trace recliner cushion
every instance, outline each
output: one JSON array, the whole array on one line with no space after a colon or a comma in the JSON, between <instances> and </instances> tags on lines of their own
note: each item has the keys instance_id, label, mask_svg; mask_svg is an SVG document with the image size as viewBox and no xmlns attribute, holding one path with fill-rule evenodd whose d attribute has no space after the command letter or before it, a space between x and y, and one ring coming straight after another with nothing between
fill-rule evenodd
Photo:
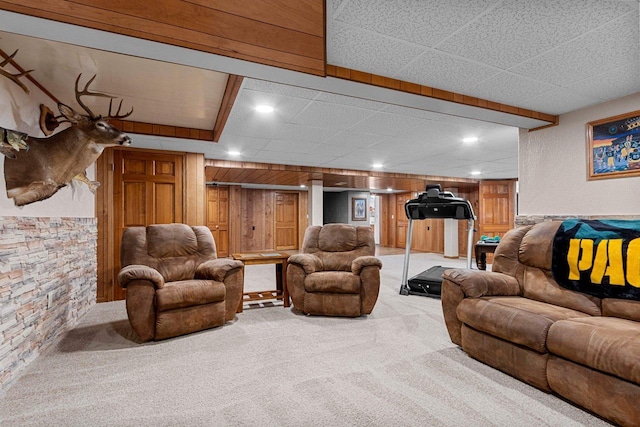
<instances>
[{"instance_id":1,"label":"recliner cushion","mask_svg":"<svg viewBox=\"0 0 640 427\"><path fill-rule=\"evenodd\" d=\"M475 329L510 342L525 346L540 353L547 352L546 340L549 329L554 322L558 320L577 317L589 317L585 313L517 296L511 297L500 297L468 298L461 301L456 310L458 318L465 324Z\"/></svg>"},{"instance_id":2,"label":"recliner cushion","mask_svg":"<svg viewBox=\"0 0 640 427\"><path fill-rule=\"evenodd\" d=\"M165 311L179 308L211 303L220 301L224 301L226 294L224 283L211 280L187 280L183 281L169 282L161 289L157 289L156 296L157 311Z\"/></svg>"},{"instance_id":3,"label":"recliner cushion","mask_svg":"<svg viewBox=\"0 0 640 427\"><path fill-rule=\"evenodd\" d=\"M638 360L640 353L640 323L631 320L609 317L587 317L589 318L571 319L556 322L550 329L547 341L548 349L553 353L561 357L572 361L635 383L640 385L640 364Z\"/></svg>"},{"instance_id":4,"label":"recliner cushion","mask_svg":"<svg viewBox=\"0 0 640 427\"><path fill-rule=\"evenodd\" d=\"M324 271L310 274L304 280L305 291L310 292L340 293L351 294L360 294L360 277L350 272L334 271Z\"/></svg>"}]
</instances>

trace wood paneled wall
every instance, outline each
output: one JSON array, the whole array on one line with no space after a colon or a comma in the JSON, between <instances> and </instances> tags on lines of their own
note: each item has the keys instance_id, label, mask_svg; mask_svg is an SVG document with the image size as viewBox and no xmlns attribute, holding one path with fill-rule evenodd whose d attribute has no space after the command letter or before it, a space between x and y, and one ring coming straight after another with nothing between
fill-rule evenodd
<instances>
[{"instance_id":1,"label":"wood paneled wall","mask_svg":"<svg viewBox=\"0 0 640 427\"><path fill-rule=\"evenodd\" d=\"M158 0L151 2L140 0L117 1L107 0L4 0L0 2L1 9L38 17L212 53L317 75L325 76L325 13L323 0L233 0Z\"/></svg>"},{"instance_id":2,"label":"wood paneled wall","mask_svg":"<svg viewBox=\"0 0 640 427\"><path fill-rule=\"evenodd\" d=\"M232 227L241 238L233 240L238 248L237 252L276 251L275 229L276 190L250 189L240 189L239 210L240 214L235 217L230 215L232 224L235 218L240 218L239 228ZM298 249L302 244L302 239L308 223L308 193L300 191L298 195ZM231 202L232 205L238 203L237 199ZM229 239L235 239L232 235Z\"/></svg>"},{"instance_id":3,"label":"wood paneled wall","mask_svg":"<svg viewBox=\"0 0 640 427\"><path fill-rule=\"evenodd\" d=\"M406 216L402 208L404 201L418 197L416 192L381 195L381 227L380 246L405 248L406 237L404 229L406 221ZM414 221L413 227L412 250L437 253L444 253L444 220L440 219ZM468 221L458 221L458 240L459 256L466 257L467 251ZM479 211L479 192L478 187L456 192L456 196L464 198L470 201L477 216ZM474 242L478 239L479 233L475 232Z\"/></svg>"}]
</instances>

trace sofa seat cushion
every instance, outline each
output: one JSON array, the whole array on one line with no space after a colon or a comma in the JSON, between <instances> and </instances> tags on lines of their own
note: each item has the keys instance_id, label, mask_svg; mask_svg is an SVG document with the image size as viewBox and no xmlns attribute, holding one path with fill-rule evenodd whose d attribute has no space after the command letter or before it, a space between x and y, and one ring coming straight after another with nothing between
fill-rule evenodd
<instances>
[{"instance_id":1,"label":"sofa seat cushion","mask_svg":"<svg viewBox=\"0 0 640 427\"><path fill-rule=\"evenodd\" d=\"M179 308L224 301L226 293L224 283L211 280L186 280L166 283L162 289L157 289L156 296L157 312L165 311Z\"/></svg>"},{"instance_id":2,"label":"sofa seat cushion","mask_svg":"<svg viewBox=\"0 0 640 427\"><path fill-rule=\"evenodd\" d=\"M360 277L350 272L336 271L324 271L322 272L318 272L308 275L304 280L304 287L307 292L343 293L354 294L360 294Z\"/></svg>"},{"instance_id":3,"label":"sofa seat cushion","mask_svg":"<svg viewBox=\"0 0 640 427\"><path fill-rule=\"evenodd\" d=\"M589 317L587 314L574 310L516 296L498 297L468 298L461 301L457 308L457 316L465 324L475 329L500 338L513 343L525 346L540 353L547 353L546 341L549 328L555 321L572 318Z\"/></svg>"},{"instance_id":4,"label":"sofa seat cushion","mask_svg":"<svg viewBox=\"0 0 640 427\"><path fill-rule=\"evenodd\" d=\"M547 344L550 352L569 360L618 377L640 385L640 323L628 320L610 317L594 317L590 318L570 319L557 322L550 328Z\"/></svg>"}]
</instances>

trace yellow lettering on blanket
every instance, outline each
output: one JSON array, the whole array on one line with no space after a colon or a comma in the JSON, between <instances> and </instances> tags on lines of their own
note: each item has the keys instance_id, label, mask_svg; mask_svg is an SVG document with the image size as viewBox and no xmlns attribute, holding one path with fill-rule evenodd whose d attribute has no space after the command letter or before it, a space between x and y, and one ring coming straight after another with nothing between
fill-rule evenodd
<instances>
[{"instance_id":1,"label":"yellow lettering on blanket","mask_svg":"<svg viewBox=\"0 0 640 427\"><path fill-rule=\"evenodd\" d=\"M595 284L602 284L604 276L609 277L609 284L623 286L628 282L631 286L640 287L640 237L628 242L626 256L626 276L624 271L623 256L623 239L602 239L598 244L594 254L594 241L589 239L571 239L567 256L569 267L569 280L580 280L580 272L590 272L590 281Z\"/></svg>"}]
</instances>

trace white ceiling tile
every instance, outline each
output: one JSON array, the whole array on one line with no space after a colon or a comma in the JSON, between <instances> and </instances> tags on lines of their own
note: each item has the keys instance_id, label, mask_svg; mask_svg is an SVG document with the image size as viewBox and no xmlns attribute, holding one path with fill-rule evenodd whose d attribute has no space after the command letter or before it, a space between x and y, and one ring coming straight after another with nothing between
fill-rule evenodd
<instances>
[{"instance_id":1,"label":"white ceiling tile","mask_svg":"<svg viewBox=\"0 0 640 427\"><path fill-rule=\"evenodd\" d=\"M283 122L288 122L312 101L308 99L286 96L278 94L248 89L241 89L237 97L230 115L230 117L246 120L259 120ZM265 114L255 111L256 105L269 105L274 107L274 112Z\"/></svg>"},{"instance_id":2,"label":"white ceiling tile","mask_svg":"<svg viewBox=\"0 0 640 427\"><path fill-rule=\"evenodd\" d=\"M300 87L287 85L261 80L249 78L245 78L243 81L242 88L245 89L292 97L307 99L313 99L321 93L318 91Z\"/></svg>"},{"instance_id":3,"label":"white ceiling tile","mask_svg":"<svg viewBox=\"0 0 640 427\"><path fill-rule=\"evenodd\" d=\"M264 151L271 151L291 153L306 154L310 152L316 148L318 144L303 141L299 140L288 140L278 139L269 141L263 148Z\"/></svg>"},{"instance_id":4,"label":"white ceiling tile","mask_svg":"<svg viewBox=\"0 0 640 427\"><path fill-rule=\"evenodd\" d=\"M603 73L615 67L627 67L640 59L638 20L638 13L630 13L624 16L573 40L561 46L513 67L510 71L531 78L562 86L566 86L574 82Z\"/></svg>"},{"instance_id":5,"label":"white ceiling tile","mask_svg":"<svg viewBox=\"0 0 640 427\"><path fill-rule=\"evenodd\" d=\"M475 82L484 80L500 72L498 69L462 59L454 57L448 54L432 50L427 50L421 56L392 76L402 80L459 93L465 93L473 86Z\"/></svg>"},{"instance_id":6,"label":"white ceiling tile","mask_svg":"<svg viewBox=\"0 0 640 427\"><path fill-rule=\"evenodd\" d=\"M465 24L498 0L449 0L445 1L439 0L349 0L333 19L402 40L410 41L425 46L433 46L449 35L458 27Z\"/></svg>"},{"instance_id":7,"label":"white ceiling tile","mask_svg":"<svg viewBox=\"0 0 640 427\"><path fill-rule=\"evenodd\" d=\"M439 49L470 59L504 69L509 68L586 32L593 28L594 23L603 23L634 10L628 4L613 0L538 0L534 1L506 0L489 13L481 16L438 46Z\"/></svg>"},{"instance_id":8,"label":"white ceiling tile","mask_svg":"<svg viewBox=\"0 0 640 427\"><path fill-rule=\"evenodd\" d=\"M321 92L315 100L319 101L338 104L360 108L372 110L376 111L385 108L388 104L383 103L359 98L352 97L348 97L343 95L335 94L325 92Z\"/></svg>"},{"instance_id":9,"label":"white ceiling tile","mask_svg":"<svg viewBox=\"0 0 640 427\"><path fill-rule=\"evenodd\" d=\"M615 99L624 96L640 91L640 61L634 63L630 63L620 67L612 67L606 72L577 82L567 87L569 89L591 97L596 97L603 100Z\"/></svg>"},{"instance_id":10,"label":"white ceiling tile","mask_svg":"<svg viewBox=\"0 0 640 427\"><path fill-rule=\"evenodd\" d=\"M340 66L387 76L393 75L396 71L404 66L425 49L400 41L391 39L385 36L355 28L339 22L333 22L331 30L331 39L327 41L327 63Z\"/></svg>"},{"instance_id":11,"label":"white ceiling tile","mask_svg":"<svg viewBox=\"0 0 640 427\"><path fill-rule=\"evenodd\" d=\"M343 131L324 141L332 146L340 145L348 147L362 148L370 146L387 138L387 135L380 135L364 133L360 133L351 131Z\"/></svg>"},{"instance_id":12,"label":"white ceiling tile","mask_svg":"<svg viewBox=\"0 0 640 427\"><path fill-rule=\"evenodd\" d=\"M350 130L355 132L370 133L382 135L393 136L404 131L418 126L424 123L424 120L411 116L407 116L382 112L377 112L351 127Z\"/></svg>"},{"instance_id":13,"label":"white ceiling tile","mask_svg":"<svg viewBox=\"0 0 640 427\"><path fill-rule=\"evenodd\" d=\"M521 100L530 98L547 93L556 88L549 84L519 76L508 72L503 72L477 84L468 94L476 97L510 105L516 100ZM522 106L520 101L516 106Z\"/></svg>"},{"instance_id":14,"label":"white ceiling tile","mask_svg":"<svg viewBox=\"0 0 640 427\"><path fill-rule=\"evenodd\" d=\"M328 139L337 134L340 131L338 129L323 127L317 127L305 126L294 124L283 124L280 131L277 136L278 139L304 141L314 143L318 143Z\"/></svg>"},{"instance_id":15,"label":"white ceiling tile","mask_svg":"<svg viewBox=\"0 0 640 427\"><path fill-rule=\"evenodd\" d=\"M313 101L312 103L292 119L291 122L303 125L322 127L339 130L347 128L371 115L373 111L336 104Z\"/></svg>"},{"instance_id":16,"label":"white ceiling tile","mask_svg":"<svg viewBox=\"0 0 640 427\"><path fill-rule=\"evenodd\" d=\"M560 114L586 106L595 104L602 101L598 98L587 96L569 89L559 88L554 90L533 98L528 99L521 103L522 107L531 109L535 111L543 111L549 114Z\"/></svg>"}]
</instances>

